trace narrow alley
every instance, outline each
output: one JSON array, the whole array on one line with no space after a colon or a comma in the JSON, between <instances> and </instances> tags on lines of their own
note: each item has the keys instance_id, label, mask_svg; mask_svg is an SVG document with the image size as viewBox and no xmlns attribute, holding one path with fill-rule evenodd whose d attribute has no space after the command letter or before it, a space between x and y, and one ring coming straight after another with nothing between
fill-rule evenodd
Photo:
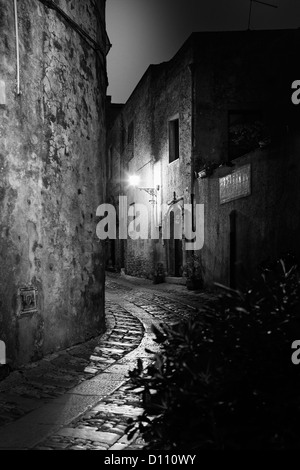
<instances>
[{"instance_id":1,"label":"narrow alley","mask_svg":"<svg viewBox=\"0 0 300 470\"><path fill-rule=\"evenodd\" d=\"M240 449L300 449L299 419L300 359L300 157L300 69L297 60L300 41L300 1L170 0L159 1L139 0L0 0L0 450L101 450L107 452L138 451L140 462L142 451L190 451Z\"/></svg>"},{"instance_id":2,"label":"narrow alley","mask_svg":"<svg viewBox=\"0 0 300 470\"><path fill-rule=\"evenodd\" d=\"M193 313L214 299L213 294L198 293L187 291L185 286L168 284L153 285L150 281L126 277L108 272L106 280L106 313L107 329L105 334L85 343L46 357L38 362L14 371L0 383L0 449L21 450L141 450L144 442L138 438L129 442L125 432L128 418L142 413L138 395L131 390L128 384L128 372L136 366L137 358L141 358L145 366L151 361L151 355L146 350L157 351L150 325L165 322L174 322Z\"/></svg>"}]
</instances>

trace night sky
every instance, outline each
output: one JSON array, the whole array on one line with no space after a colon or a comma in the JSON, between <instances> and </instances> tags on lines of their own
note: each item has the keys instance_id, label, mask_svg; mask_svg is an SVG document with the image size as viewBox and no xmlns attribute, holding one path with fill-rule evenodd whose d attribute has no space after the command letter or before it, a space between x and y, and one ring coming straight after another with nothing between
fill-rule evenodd
<instances>
[{"instance_id":1,"label":"night sky","mask_svg":"<svg viewBox=\"0 0 300 470\"><path fill-rule=\"evenodd\" d=\"M198 31L229 30L247 30L248 23L250 0L107 0L107 30L112 46L108 58L108 71L109 83L108 94L112 96L112 101L121 103L127 100L149 65L170 60L183 44L192 32ZM252 3L251 29L271 29L294 28L300 27L300 0L264 0L279 7L277 9L256 3Z\"/></svg>"}]
</instances>

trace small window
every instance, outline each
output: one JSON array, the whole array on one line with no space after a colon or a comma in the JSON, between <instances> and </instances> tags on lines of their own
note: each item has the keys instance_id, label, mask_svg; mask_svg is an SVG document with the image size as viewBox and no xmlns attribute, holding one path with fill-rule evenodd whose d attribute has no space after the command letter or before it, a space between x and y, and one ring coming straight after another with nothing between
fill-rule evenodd
<instances>
[{"instance_id":1,"label":"small window","mask_svg":"<svg viewBox=\"0 0 300 470\"><path fill-rule=\"evenodd\" d=\"M134 124L135 123L131 122L128 127L128 132L127 141L128 145L132 144L133 146L134 138Z\"/></svg>"},{"instance_id":2,"label":"small window","mask_svg":"<svg viewBox=\"0 0 300 470\"><path fill-rule=\"evenodd\" d=\"M169 163L171 163L179 158L179 119L174 119L169 121Z\"/></svg>"},{"instance_id":3,"label":"small window","mask_svg":"<svg viewBox=\"0 0 300 470\"><path fill-rule=\"evenodd\" d=\"M238 111L229 111L228 120L228 159L231 160L246 154L260 147L260 141L263 139L265 131L262 119L261 112L256 110L240 110Z\"/></svg>"},{"instance_id":4,"label":"small window","mask_svg":"<svg viewBox=\"0 0 300 470\"><path fill-rule=\"evenodd\" d=\"M127 132L127 157L129 160L133 158L134 156L134 125L133 121L129 124Z\"/></svg>"}]
</instances>

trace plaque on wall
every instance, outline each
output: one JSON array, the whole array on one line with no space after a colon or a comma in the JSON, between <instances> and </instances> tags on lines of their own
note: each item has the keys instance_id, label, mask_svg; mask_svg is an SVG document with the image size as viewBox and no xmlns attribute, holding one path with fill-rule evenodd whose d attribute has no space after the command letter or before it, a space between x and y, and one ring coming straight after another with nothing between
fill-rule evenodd
<instances>
[{"instance_id":1,"label":"plaque on wall","mask_svg":"<svg viewBox=\"0 0 300 470\"><path fill-rule=\"evenodd\" d=\"M229 175L219 179L220 204L223 204L233 200L248 196L251 194L251 165L249 164L239 168Z\"/></svg>"}]
</instances>

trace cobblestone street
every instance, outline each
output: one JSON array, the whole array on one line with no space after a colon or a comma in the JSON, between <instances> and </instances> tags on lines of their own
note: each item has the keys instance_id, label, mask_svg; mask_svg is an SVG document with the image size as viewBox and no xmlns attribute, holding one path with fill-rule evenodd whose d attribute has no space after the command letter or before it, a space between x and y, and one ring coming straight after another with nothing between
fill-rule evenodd
<instances>
[{"instance_id":1,"label":"cobblestone street","mask_svg":"<svg viewBox=\"0 0 300 470\"><path fill-rule=\"evenodd\" d=\"M145 349L158 350L153 340L151 325L166 322L174 322L201 309L206 303L214 301L214 295L210 293L194 293L187 291L185 286L169 284L154 285L149 281L124 278L109 272L106 282L106 314L107 328L105 334L83 344L45 358L39 362L12 373L0 383L0 449L65 450L141 450L144 444L139 438L129 442L125 433L128 418L141 414L142 410L138 395L129 390L128 371L135 367L137 358L141 358L145 366L151 362L151 356Z\"/></svg>"}]
</instances>

